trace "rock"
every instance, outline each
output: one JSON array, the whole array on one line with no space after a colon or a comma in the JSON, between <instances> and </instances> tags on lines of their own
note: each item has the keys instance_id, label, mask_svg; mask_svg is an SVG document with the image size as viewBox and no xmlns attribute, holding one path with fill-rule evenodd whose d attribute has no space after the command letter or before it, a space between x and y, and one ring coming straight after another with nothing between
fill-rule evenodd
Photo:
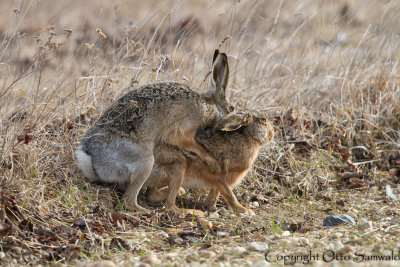
<instances>
[{"instance_id":1,"label":"rock","mask_svg":"<svg viewBox=\"0 0 400 267\"><path fill-rule=\"evenodd\" d=\"M339 254L343 254L350 253L354 251L352 247L347 245L345 246L341 249L336 252Z\"/></svg>"},{"instance_id":2,"label":"rock","mask_svg":"<svg viewBox=\"0 0 400 267\"><path fill-rule=\"evenodd\" d=\"M329 244L328 249L328 250L337 251L338 251L344 248L344 245L338 240L335 241Z\"/></svg>"},{"instance_id":3,"label":"rock","mask_svg":"<svg viewBox=\"0 0 400 267\"><path fill-rule=\"evenodd\" d=\"M91 267L116 267L116 264L114 262L107 260L103 260L105 261L100 261L92 263L86 266Z\"/></svg>"},{"instance_id":4,"label":"rock","mask_svg":"<svg viewBox=\"0 0 400 267\"><path fill-rule=\"evenodd\" d=\"M252 205L255 207L259 207L260 206L259 202L255 201L251 203L253 204Z\"/></svg>"},{"instance_id":5,"label":"rock","mask_svg":"<svg viewBox=\"0 0 400 267\"><path fill-rule=\"evenodd\" d=\"M269 264L266 260L262 260L260 261L259 261L252 265L252 267L263 267L270 266L270 262Z\"/></svg>"},{"instance_id":6,"label":"rock","mask_svg":"<svg viewBox=\"0 0 400 267\"><path fill-rule=\"evenodd\" d=\"M366 231L372 230L372 222L367 220L368 219L363 218L358 225L358 230L361 231L365 232Z\"/></svg>"},{"instance_id":7,"label":"rock","mask_svg":"<svg viewBox=\"0 0 400 267\"><path fill-rule=\"evenodd\" d=\"M213 224L209 221L203 218L198 218L198 221L203 228L206 229L211 229L213 226Z\"/></svg>"},{"instance_id":8,"label":"rock","mask_svg":"<svg viewBox=\"0 0 400 267\"><path fill-rule=\"evenodd\" d=\"M345 222L355 225L355 220L351 217L347 215L343 214L338 214L340 215L331 215L325 218L323 222L323 226L328 227L332 226L336 226Z\"/></svg>"},{"instance_id":9,"label":"rock","mask_svg":"<svg viewBox=\"0 0 400 267\"><path fill-rule=\"evenodd\" d=\"M308 239L304 237L300 237L299 240L300 245L304 246L308 246L309 244L309 240Z\"/></svg>"},{"instance_id":10,"label":"rock","mask_svg":"<svg viewBox=\"0 0 400 267\"><path fill-rule=\"evenodd\" d=\"M237 256L240 256L246 253L247 251L247 249L243 247L235 247L230 250L230 254Z\"/></svg>"},{"instance_id":11,"label":"rock","mask_svg":"<svg viewBox=\"0 0 400 267\"><path fill-rule=\"evenodd\" d=\"M318 248L325 249L327 246L327 244L322 241L317 240L317 242L316 240L313 244L313 248Z\"/></svg>"},{"instance_id":12,"label":"rock","mask_svg":"<svg viewBox=\"0 0 400 267\"><path fill-rule=\"evenodd\" d=\"M216 253L222 253L224 249L222 249L224 248L218 245L214 245L210 247L206 250L208 251L212 251Z\"/></svg>"},{"instance_id":13,"label":"rock","mask_svg":"<svg viewBox=\"0 0 400 267\"><path fill-rule=\"evenodd\" d=\"M217 256L217 254L215 252L211 251L202 251L200 254L201 257L206 258L213 258Z\"/></svg>"},{"instance_id":14,"label":"rock","mask_svg":"<svg viewBox=\"0 0 400 267\"><path fill-rule=\"evenodd\" d=\"M179 225L178 226L178 227L185 228L193 228L195 226L192 222L188 221L186 221L184 222Z\"/></svg>"},{"instance_id":15,"label":"rock","mask_svg":"<svg viewBox=\"0 0 400 267\"><path fill-rule=\"evenodd\" d=\"M280 234L284 237L286 237L291 235L290 231L284 231Z\"/></svg>"},{"instance_id":16,"label":"rock","mask_svg":"<svg viewBox=\"0 0 400 267\"><path fill-rule=\"evenodd\" d=\"M23 250L19 247L15 247L11 248L11 251L17 255L21 255L22 251Z\"/></svg>"},{"instance_id":17,"label":"rock","mask_svg":"<svg viewBox=\"0 0 400 267\"><path fill-rule=\"evenodd\" d=\"M220 217L219 213L216 211L212 213L209 215L210 220L211 219L216 219Z\"/></svg>"},{"instance_id":18,"label":"rock","mask_svg":"<svg viewBox=\"0 0 400 267\"><path fill-rule=\"evenodd\" d=\"M224 231L220 231L218 232L217 233L217 237L224 237L229 236L229 233Z\"/></svg>"},{"instance_id":19,"label":"rock","mask_svg":"<svg viewBox=\"0 0 400 267\"><path fill-rule=\"evenodd\" d=\"M370 192L368 193L375 194L378 192L378 187L376 186L372 186L368 191Z\"/></svg>"},{"instance_id":20,"label":"rock","mask_svg":"<svg viewBox=\"0 0 400 267\"><path fill-rule=\"evenodd\" d=\"M6 256L4 252L0 252L0 259L2 259Z\"/></svg>"},{"instance_id":21,"label":"rock","mask_svg":"<svg viewBox=\"0 0 400 267\"><path fill-rule=\"evenodd\" d=\"M161 262L156 255L152 253L153 254L146 255L141 257L141 262L148 263L146 264L152 265L156 265L160 263Z\"/></svg>"},{"instance_id":22,"label":"rock","mask_svg":"<svg viewBox=\"0 0 400 267\"><path fill-rule=\"evenodd\" d=\"M348 211L347 214L348 215L354 219L358 219L356 218L358 217L356 213L352 211Z\"/></svg>"},{"instance_id":23,"label":"rock","mask_svg":"<svg viewBox=\"0 0 400 267\"><path fill-rule=\"evenodd\" d=\"M338 233L334 233L330 236L334 239L340 239L343 235L344 234Z\"/></svg>"},{"instance_id":24,"label":"rock","mask_svg":"<svg viewBox=\"0 0 400 267\"><path fill-rule=\"evenodd\" d=\"M259 252L265 252L268 248L268 247L267 243L261 242L252 242L247 245L247 250Z\"/></svg>"}]
</instances>

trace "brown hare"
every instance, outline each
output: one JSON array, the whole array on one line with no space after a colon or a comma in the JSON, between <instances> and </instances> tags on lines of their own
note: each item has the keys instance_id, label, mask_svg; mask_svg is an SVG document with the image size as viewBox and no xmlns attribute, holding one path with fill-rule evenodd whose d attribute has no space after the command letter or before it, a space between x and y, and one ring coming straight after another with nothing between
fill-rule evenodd
<instances>
[{"instance_id":1,"label":"brown hare","mask_svg":"<svg viewBox=\"0 0 400 267\"><path fill-rule=\"evenodd\" d=\"M140 212L150 212L137 204L138 193L149 176L153 167L154 159L153 152L156 142L161 142L174 145L193 152L201 157L207 167L218 173L221 169L216 161L203 146L199 145L194 139L195 132L200 128L214 126L218 120L234 109L225 96L229 73L227 55L216 50L213 60L213 88L202 95L183 84L170 82L151 84L130 91L117 100L115 104L104 111L92 127L85 133L75 154L77 159L78 166L89 180L103 183L116 184L125 192L125 197L129 209L134 209Z\"/></svg>"},{"instance_id":2,"label":"brown hare","mask_svg":"<svg viewBox=\"0 0 400 267\"><path fill-rule=\"evenodd\" d=\"M153 170L144 186L148 188L148 196L150 201L161 201L166 199L165 206L166 210L183 211L175 206L175 202L177 194L181 186L185 188L209 188L210 192L206 201L214 209L220 192L230 208L238 212L254 214L251 210L247 209L240 204L232 191L232 187L238 184L248 172L257 156L260 147L273 139L274 132L266 114L259 114L245 110L241 110L229 114L218 122L214 129L202 129L197 132L195 139L201 145L217 160L221 167L223 173L216 173L208 168L201 159L200 155L194 154L184 149L168 144L161 144L156 147L154 152L155 158L155 164ZM161 189L158 188L169 185Z\"/></svg>"}]
</instances>

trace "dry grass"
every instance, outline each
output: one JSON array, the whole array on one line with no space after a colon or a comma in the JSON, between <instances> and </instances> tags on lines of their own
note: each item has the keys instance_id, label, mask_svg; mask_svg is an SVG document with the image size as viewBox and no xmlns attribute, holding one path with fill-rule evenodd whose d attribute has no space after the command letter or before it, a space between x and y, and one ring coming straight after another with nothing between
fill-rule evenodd
<instances>
[{"instance_id":1,"label":"dry grass","mask_svg":"<svg viewBox=\"0 0 400 267\"><path fill-rule=\"evenodd\" d=\"M400 4L396 1L314 1L206 1L99 1L91 2L73 1L63 2L23 0L17 2L3 0L0 9L0 179L4 212L10 218L13 230L10 236L19 234L21 222L28 218L35 228L61 226L71 229L71 222L98 207L105 211L115 209L115 192L111 189L88 184L76 167L73 152L81 136L103 109L124 92L129 84L137 86L152 82L172 80L186 83L200 91L207 89L213 49L218 48L228 53L231 71L229 90L230 100L242 107L267 110L276 127L276 140L263 150L249 178L236 190L243 203L260 194L282 201L343 190L351 193L351 182L338 178L337 172L357 172L363 180L355 188L367 189L373 185L395 184L399 182L400 77L398 67L400 52ZM6 199L15 196L15 211L7 210ZM108 255L98 245L90 255ZM38 249L42 246L32 239L30 245ZM2 242L3 251L8 251L7 243ZM92 242L96 238L85 233Z\"/></svg>"}]
</instances>

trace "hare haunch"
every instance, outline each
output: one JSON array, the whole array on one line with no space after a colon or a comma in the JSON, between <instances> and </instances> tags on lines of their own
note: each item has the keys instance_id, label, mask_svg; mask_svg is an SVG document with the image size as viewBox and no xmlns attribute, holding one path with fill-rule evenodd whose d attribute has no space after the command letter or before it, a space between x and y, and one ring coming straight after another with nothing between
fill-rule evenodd
<instances>
[{"instance_id":1,"label":"hare haunch","mask_svg":"<svg viewBox=\"0 0 400 267\"><path fill-rule=\"evenodd\" d=\"M174 145L193 152L201 157L207 167L218 173L222 172L216 160L200 145L194 139L195 132L200 128L214 126L219 119L234 109L232 105L226 99L225 94L229 73L227 57L224 53L219 53L217 49L213 61L213 77L214 87L204 95L199 94L183 84L169 82L146 85L136 90L132 90L117 100L115 104L103 112L99 119L85 134L76 153L78 167L83 171L85 176L92 181L111 184L116 184L125 191L125 196L129 209L134 209L140 212L148 212L148 210L138 205L137 200L138 193L149 176L153 167L154 159L153 151L156 141Z\"/></svg>"},{"instance_id":2,"label":"hare haunch","mask_svg":"<svg viewBox=\"0 0 400 267\"><path fill-rule=\"evenodd\" d=\"M155 164L151 174L144 186L148 188L148 196L151 201L161 201L165 199L165 209L179 211L175 204L176 196L181 186L185 188L209 188L210 192L206 201L214 209L220 192L230 208L239 212L254 213L240 204L232 191L232 187L238 184L248 172L257 156L260 147L273 139L274 131L266 115L243 110L232 113L221 119L214 129L202 129L197 132L195 139L201 145L217 160L221 167L223 173L216 173L205 165L200 155L196 155L184 149L168 144L161 144L156 147L154 152L155 158ZM158 188L169 185L161 189Z\"/></svg>"}]
</instances>

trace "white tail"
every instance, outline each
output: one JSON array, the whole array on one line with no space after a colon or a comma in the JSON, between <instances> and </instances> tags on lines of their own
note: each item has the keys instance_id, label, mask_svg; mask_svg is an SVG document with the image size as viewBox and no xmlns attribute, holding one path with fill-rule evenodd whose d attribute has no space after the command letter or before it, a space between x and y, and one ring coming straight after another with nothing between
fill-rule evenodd
<instances>
[{"instance_id":1,"label":"white tail","mask_svg":"<svg viewBox=\"0 0 400 267\"><path fill-rule=\"evenodd\" d=\"M96 180L96 175L94 172L92 161L92 157L82 150L78 149L75 153L75 155L77 159L77 164L79 169L83 171L85 177L92 181Z\"/></svg>"}]
</instances>

